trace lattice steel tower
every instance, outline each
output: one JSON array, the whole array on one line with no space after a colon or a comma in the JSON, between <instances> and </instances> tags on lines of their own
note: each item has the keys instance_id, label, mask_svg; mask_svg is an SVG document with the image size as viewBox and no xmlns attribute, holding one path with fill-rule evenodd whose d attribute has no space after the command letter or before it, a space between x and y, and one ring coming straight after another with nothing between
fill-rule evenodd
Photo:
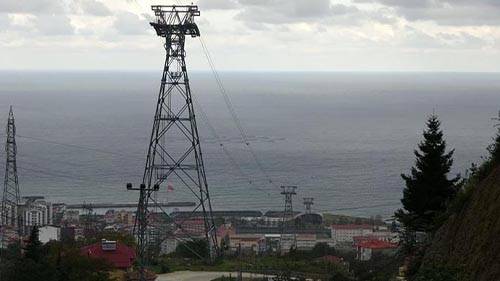
<instances>
[{"instance_id":1,"label":"lattice steel tower","mask_svg":"<svg viewBox=\"0 0 500 281\"><path fill-rule=\"evenodd\" d=\"M165 38L165 45L166 55L149 147L142 184L139 188L132 188L131 184L127 185L128 189L138 189L140 193L135 230L138 240L138 253L140 262L144 262L148 243L164 239L166 235L174 235L180 232L189 232L182 228L183 222L176 221L175 228L167 233L156 233L157 237L151 237L154 226L150 224L154 220L153 209L158 203L154 196L160 188L161 184L165 181L184 189L195 198L197 205L193 211L201 211L203 215L204 231L204 238L208 241L210 257L214 258L218 252L214 221L212 215L212 210L197 126L185 60L185 37L200 37L200 32L194 20L200 13L197 6L193 5L185 6L151 6L156 17L154 22L150 23L154 28L158 36ZM182 240L193 233L184 233Z\"/></svg>"},{"instance_id":2,"label":"lattice steel tower","mask_svg":"<svg viewBox=\"0 0 500 281\"><path fill-rule=\"evenodd\" d=\"M5 146L6 158L4 185L1 210L2 231L6 227L11 227L16 229L18 235L21 235L21 230L22 226L21 221L21 217L18 211L18 207L20 202L20 196L18 180L16 159L17 149L15 137L16 131L15 122L12 107L11 105L9 113L6 131L6 142Z\"/></svg>"},{"instance_id":3,"label":"lattice steel tower","mask_svg":"<svg viewBox=\"0 0 500 281\"><path fill-rule=\"evenodd\" d=\"M281 228L280 251L282 252L287 249L296 248L296 227L294 218L293 205L293 197L296 193L297 186L281 186L282 190L281 194L284 195L284 208Z\"/></svg>"},{"instance_id":4,"label":"lattice steel tower","mask_svg":"<svg viewBox=\"0 0 500 281\"><path fill-rule=\"evenodd\" d=\"M310 197L304 197L303 199L303 203L307 214L310 214L312 211L312 206L314 203L314 198Z\"/></svg>"}]
</instances>

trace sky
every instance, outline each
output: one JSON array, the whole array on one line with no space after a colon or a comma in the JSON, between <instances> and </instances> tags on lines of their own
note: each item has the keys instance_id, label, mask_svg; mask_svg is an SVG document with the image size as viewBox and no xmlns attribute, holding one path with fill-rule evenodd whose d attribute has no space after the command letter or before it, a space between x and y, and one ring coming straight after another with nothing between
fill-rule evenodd
<instances>
[{"instance_id":1,"label":"sky","mask_svg":"<svg viewBox=\"0 0 500 281\"><path fill-rule=\"evenodd\" d=\"M200 5L201 15L196 20L218 70L257 71L433 71L500 72L500 0L198 0L193 3ZM0 70L104 70L145 71L161 69L164 57L163 42L154 32L148 22L153 19L150 5L190 4L192 1L170 0L0 0ZM210 69L197 38L189 38L186 46L188 67L193 70L205 70Z\"/></svg>"}]
</instances>

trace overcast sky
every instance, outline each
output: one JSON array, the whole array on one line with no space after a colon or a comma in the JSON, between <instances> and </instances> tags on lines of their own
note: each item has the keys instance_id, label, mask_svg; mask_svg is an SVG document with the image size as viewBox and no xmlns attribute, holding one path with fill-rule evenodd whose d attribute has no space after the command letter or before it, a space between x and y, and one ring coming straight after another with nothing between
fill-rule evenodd
<instances>
[{"instance_id":1,"label":"overcast sky","mask_svg":"<svg viewBox=\"0 0 500 281\"><path fill-rule=\"evenodd\" d=\"M198 25L215 61L216 67L221 70L272 70L393 71L500 71L500 0L197 0L201 10ZM151 16L150 4L173 4L178 0L0 0L0 69L20 69L151 70L160 70L164 53L161 39L156 37L148 22ZM189 68L199 70L208 68L198 40L189 38L187 46ZM192 1L178 1L185 4Z\"/></svg>"}]
</instances>

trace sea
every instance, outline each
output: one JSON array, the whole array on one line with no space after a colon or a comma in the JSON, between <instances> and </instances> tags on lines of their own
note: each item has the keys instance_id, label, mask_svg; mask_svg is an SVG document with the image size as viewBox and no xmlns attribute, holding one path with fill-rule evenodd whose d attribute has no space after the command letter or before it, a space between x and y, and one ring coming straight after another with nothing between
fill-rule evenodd
<instances>
[{"instance_id":1,"label":"sea","mask_svg":"<svg viewBox=\"0 0 500 281\"><path fill-rule=\"evenodd\" d=\"M193 71L190 75L206 172L213 210L282 210L284 203L280 185L297 185L297 193L293 198L293 210L304 211L303 197L314 197L313 211L369 217L379 215L388 218L399 208L404 184L400 175L409 172L415 160L414 151L420 141L427 117L434 113L439 116L449 150L454 148L454 163L450 177L459 174L465 177L471 164L481 162L496 131L493 119L500 109L500 73L326 72L223 72L219 73L235 114L231 114L211 72ZM17 160L21 196L41 195L51 202L66 203L129 203L138 201L138 192L125 189L126 182L141 183L161 76L161 72L61 71L0 71L0 127L6 126L9 106L13 106L16 125L18 155ZM194 201L195 197L183 186L164 183L158 193L158 202ZM0 155L0 177L4 174L5 154L2 148ZM6 140L2 129L0 139ZM237 128L237 121L241 124L242 131ZM241 134L246 134L248 146Z\"/></svg>"}]
</instances>

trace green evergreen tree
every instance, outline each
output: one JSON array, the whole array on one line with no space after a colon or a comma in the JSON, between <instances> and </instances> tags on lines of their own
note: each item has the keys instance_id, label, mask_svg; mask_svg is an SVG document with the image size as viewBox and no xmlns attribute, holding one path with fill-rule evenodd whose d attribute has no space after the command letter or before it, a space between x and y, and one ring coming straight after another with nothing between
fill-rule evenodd
<instances>
[{"instance_id":1,"label":"green evergreen tree","mask_svg":"<svg viewBox=\"0 0 500 281\"><path fill-rule=\"evenodd\" d=\"M402 174L406 187L403 192L403 198L401 201L403 205L403 209L398 210L395 215L405 227L409 231L431 231L437 228L436 221L439 215L443 214L446 209L447 204L455 195L458 189L457 184L460 179L460 175L450 180L447 176L453 163L453 158L454 149L446 153L446 143L443 137L443 133L440 128L441 124L437 115L433 114L429 118L426 124L427 128L423 133L424 140L418 146L418 150L413 151L416 157L416 162L409 175Z\"/></svg>"},{"instance_id":2,"label":"green evergreen tree","mask_svg":"<svg viewBox=\"0 0 500 281\"><path fill-rule=\"evenodd\" d=\"M25 248L25 258L28 258L36 262L40 261L41 258L43 253L42 252L42 244L39 239L39 228L36 226L34 226L30 234L28 242Z\"/></svg>"}]
</instances>

